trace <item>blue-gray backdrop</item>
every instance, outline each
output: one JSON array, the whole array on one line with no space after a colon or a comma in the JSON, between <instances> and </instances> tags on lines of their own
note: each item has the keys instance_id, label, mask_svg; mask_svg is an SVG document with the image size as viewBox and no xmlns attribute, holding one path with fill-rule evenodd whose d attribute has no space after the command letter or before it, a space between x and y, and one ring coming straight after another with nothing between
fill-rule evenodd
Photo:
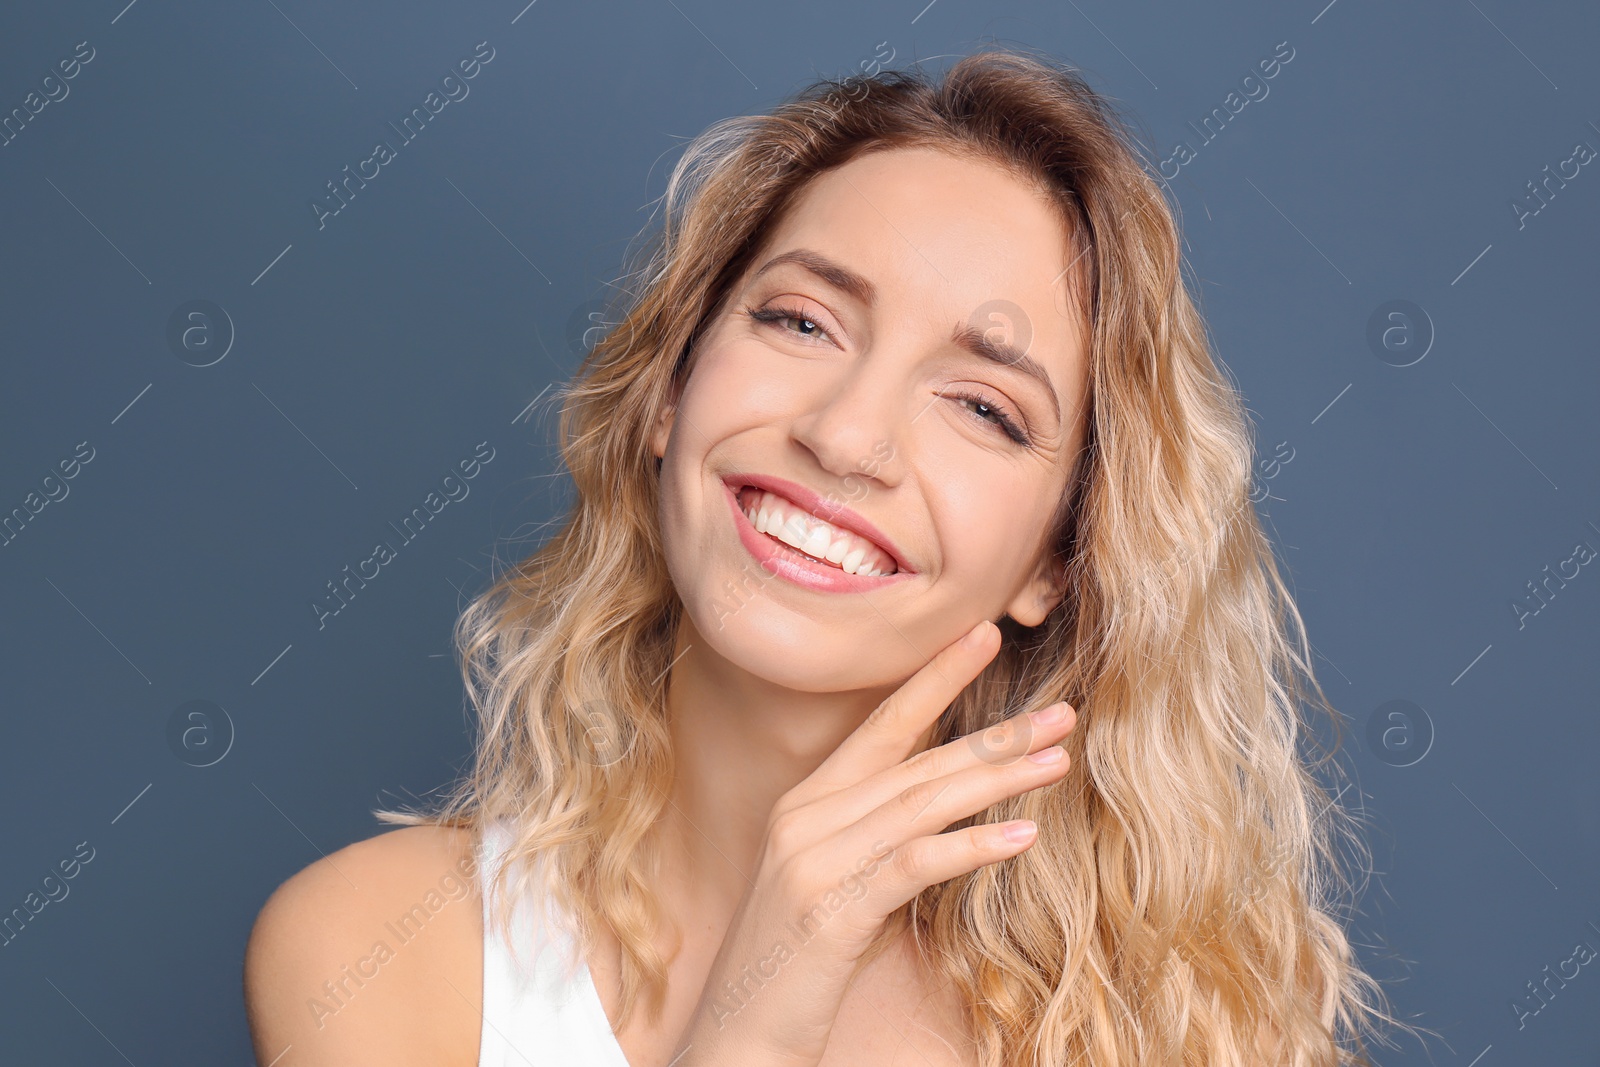
<instances>
[{"instance_id":1,"label":"blue-gray backdrop","mask_svg":"<svg viewBox=\"0 0 1600 1067\"><path fill-rule=\"evenodd\" d=\"M1600 220L1600 7L1573 2L1115 4L1102 0L771 5L689 0L616 4L513 0L325 6L299 0L70 0L9 8L0 19L0 248L0 554L5 690L0 785L6 827L0 893L0 1057L7 1063L250 1063L239 969L249 924L274 886L319 855L379 831L369 809L438 787L460 769L470 740L448 634L458 608L500 561L530 550L567 499L552 453L553 419L532 401L574 368L585 332L683 141L720 117L765 110L814 77L922 62L933 71L990 40L1041 49L1072 63L1129 112L1183 216L1189 258L1218 348L1258 420L1258 497L1295 584L1329 695L1350 723L1348 804L1371 818L1376 862L1355 935L1405 1017L1439 1034L1379 1055L1384 1064L1595 1064L1600 1057L1600 795L1596 713L1600 527L1596 450L1595 242ZM353 597L330 593L382 540L396 551ZM434 91L439 113L397 128Z\"/></svg>"}]
</instances>

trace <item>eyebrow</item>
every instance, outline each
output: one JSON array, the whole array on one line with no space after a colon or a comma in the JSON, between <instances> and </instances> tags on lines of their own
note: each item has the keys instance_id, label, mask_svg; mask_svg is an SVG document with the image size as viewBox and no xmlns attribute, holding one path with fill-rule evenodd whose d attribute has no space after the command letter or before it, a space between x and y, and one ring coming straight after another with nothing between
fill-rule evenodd
<instances>
[{"instance_id":1,"label":"eyebrow","mask_svg":"<svg viewBox=\"0 0 1600 1067\"><path fill-rule=\"evenodd\" d=\"M752 276L752 281L778 266L792 264L802 267L836 289L844 292L866 305L871 305L876 301L877 288L863 276L838 264L819 253L805 249L795 249L773 257Z\"/></svg>"},{"instance_id":2,"label":"eyebrow","mask_svg":"<svg viewBox=\"0 0 1600 1067\"><path fill-rule=\"evenodd\" d=\"M1043 366L1022 350L1008 343L992 341L986 335L986 331L968 323L957 324L951 340L969 353L996 364L1012 367L1033 378L1041 384L1049 398L1058 424L1061 419L1060 403L1051 379Z\"/></svg>"},{"instance_id":3,"label":"eyebrow","mask_svg":"<svg viewBox=\"0 0 1600 1067\"><path fill-rule=\"evenodd\" d=\"M1046 369L1024 351L1009 343L990 340L986 331L968 322L956 324L950 340L969 354L997 365L1011 367L1039 382L1049 396L1058 425L1061 418L1060 402L1055 388ZM834 288L869 306L876 302L877 288L865 277L812 250L796 249L774 256L752 275L752 281L778 266L789 264L801 267Z\"/></svg>"}]
</instances>

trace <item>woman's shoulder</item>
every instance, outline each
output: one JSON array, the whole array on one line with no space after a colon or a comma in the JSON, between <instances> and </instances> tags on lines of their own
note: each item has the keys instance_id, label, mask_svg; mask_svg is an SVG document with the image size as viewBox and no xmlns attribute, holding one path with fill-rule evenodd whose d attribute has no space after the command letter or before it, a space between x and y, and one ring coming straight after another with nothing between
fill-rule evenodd
<instances>
[{"instance_id":1,"label":"woman's shoulder","mask_svg":"<svg viewBox=\"0 0 1600 1067\"><path fill-rule=\"evenodd\" d=\"M291 1046L295 1053L284 1065L442 1064L476 1067L481 1023L483 927L474 832L464 827L412 826L386 832L344 847L297 872L272 893L256 919L244 956L244 992L258 1062L271 1064Z\"/></svg>"}]
</instances>

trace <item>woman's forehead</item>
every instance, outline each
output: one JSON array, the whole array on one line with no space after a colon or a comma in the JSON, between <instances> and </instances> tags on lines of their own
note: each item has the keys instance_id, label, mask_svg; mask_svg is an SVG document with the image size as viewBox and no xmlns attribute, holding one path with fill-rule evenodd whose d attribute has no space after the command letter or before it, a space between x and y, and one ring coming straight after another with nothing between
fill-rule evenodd
<instances>
[{"instance_id":1,"label":"woman's forehead","mask_svg":"<svg viewBox=\"0 0 1600 1067\"><path fill-rule=\"evenodd\" d=\"M1070 303L1064 299L1078 255L1057 205L996 163L925 147L875 150L816 176L803 186L769 232L746 272L745 284L776 273L804 273L804 262L771 263L798 250L812 250L870 284L872 295L890 304L965 314L1002 298L1027 312L1036 330L1071 330L1070 322L1053 325L1047 320L1069 318Z\"/></svg>"}]
</instances>

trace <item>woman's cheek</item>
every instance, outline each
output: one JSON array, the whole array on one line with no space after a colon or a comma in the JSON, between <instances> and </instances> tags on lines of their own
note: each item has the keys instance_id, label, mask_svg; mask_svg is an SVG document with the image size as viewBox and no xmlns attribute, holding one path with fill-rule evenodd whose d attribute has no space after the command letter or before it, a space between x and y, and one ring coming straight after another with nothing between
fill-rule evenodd
<instances>
[{"instance_id":1,"label":"woman's cheek","mask_svg":"<svg viewBox=\"0 0 1600 1067\"><path fill-rule=\"evenodd\" d=\"M1018 544L1016 531L1030 529L1042 521L1020 505L1029 489L1013 484L995 471L994 464L970 455L948 454L934 460L931 469L947 472L937 480L937 497L928 502L939 534L940 554L946 574L954 578L973 577L996 587L1004 587L1025 562L1023 556L1030 547Z\"/></svg>"}]
</instances>

